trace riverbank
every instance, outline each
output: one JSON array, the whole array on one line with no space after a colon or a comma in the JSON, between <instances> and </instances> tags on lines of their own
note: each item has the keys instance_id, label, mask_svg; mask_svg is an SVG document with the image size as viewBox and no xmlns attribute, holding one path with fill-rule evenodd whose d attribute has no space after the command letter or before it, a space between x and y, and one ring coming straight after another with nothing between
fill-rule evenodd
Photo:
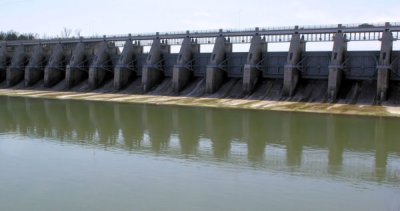
<instances>
[{"instance_id":1,"label":"riverbank","mask_svg":"<svg viewBox=\"0 0 400 211\"><path fill-rule=\"evenodd\" d=\"M257 100L231 99L202 98L166 96L144 95L116 94L94 93L70 92L48 91L24 90L0 89L0 96L23 97L68 100L82 100L108 102L114 102L161 105L175 105L182 106L205 107L221 108L242 109L280 111L297 112L320 113L331 114L354 115L391 117L400 117L400 107L381 106L359 105L338 104L316 103L288 102Z\"/></svg>"}]
</instances>

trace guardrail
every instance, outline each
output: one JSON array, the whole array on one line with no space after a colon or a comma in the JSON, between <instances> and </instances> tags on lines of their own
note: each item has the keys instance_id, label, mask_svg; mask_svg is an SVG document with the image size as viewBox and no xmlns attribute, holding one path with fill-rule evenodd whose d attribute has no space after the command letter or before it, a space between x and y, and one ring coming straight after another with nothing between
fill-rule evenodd
<instances>
[{"instance_id":1,"label":"guardrail","mask_svg":"<svg viewBox=\"0 0 400 211\"><path fill-rule=\"evenodd\" d=\"M384 31L389 30L395 33L394 37L398 38L400 30L400 22L394 22L390 23L377 23L371 24L367 23L357 24L309 26L296 26L255 28L249 29L236 29L202 30L181 32L148 33L132 35L133 34L123 35L93 36L89 37L69 38L58 38L60 37L42 39L10 41L0 41L1 44L8 46L47 44L56 44L60 43L65 44L71 44L81 42L96 42L107 41L114 42L130 40L135 41L148 41L150 42L145 42L141 45L151 45L151 41L157 38L165 40L170 44L179 44L179 40L188 36L196 40L201 44L210 44L213 39L210 39L220 36L224 36L228 38L238 38L240 43L249 43L248 38L258 34L264 37L267 42L289 42L292 34L297 33L304 35L307 42L331 41L333 35L339 31L349 35L348 37L349 41L371 41L380 39L380 34L376 34ZM168 40L176 40L170 43Z\"/></svg>"}]
</instances>

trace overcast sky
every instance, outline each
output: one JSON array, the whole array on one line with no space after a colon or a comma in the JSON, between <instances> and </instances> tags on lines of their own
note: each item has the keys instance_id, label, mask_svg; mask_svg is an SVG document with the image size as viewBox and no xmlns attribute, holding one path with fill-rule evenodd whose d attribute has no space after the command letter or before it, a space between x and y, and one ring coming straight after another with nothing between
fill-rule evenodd
<instances>
[{"instance_id":1,"label":"overcast sky","mask_svg":"<svg viewBox=\"0 0 400 211\"><path fill-rule=\"evenodd\" d=\"M333 1L309 0L296 1L292 0L277 0L273 1L263 0L247 0L243 1L227 0L201 0L197 1L181 0L167 0L163 1L149 0L138 1L122 0L0 0L0 31L14 30L20 32L32 32L41 35L45 34L53 36L60 35L62 28L66 27L74 30L80 30L82 35L122 34L131 33L163 31L180 31L190 29L246 28L258 26L263 27L267 26L310 25L346 23L382 22L389 21L400 21L400 4L398 0L365 1L361 0L337 0Z\"/></svg>"}]
</instances>

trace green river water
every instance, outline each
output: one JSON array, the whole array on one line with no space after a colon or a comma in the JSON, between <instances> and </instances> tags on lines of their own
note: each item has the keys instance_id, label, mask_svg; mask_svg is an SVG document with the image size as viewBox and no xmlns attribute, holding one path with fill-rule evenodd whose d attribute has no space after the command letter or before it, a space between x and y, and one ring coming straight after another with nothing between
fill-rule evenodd
<instances>
[{"instance_id":1,"label":"green river water","mask_svg":"<svg viewBox=\"0 0 400 211\"><path fill-rule=\"evenodd\" d=\"M69 210L265 210L400 210L400 118L345 116L280 112L128 104L4 97L0 97L0 210Z\"/></svg>"}]
</instances>

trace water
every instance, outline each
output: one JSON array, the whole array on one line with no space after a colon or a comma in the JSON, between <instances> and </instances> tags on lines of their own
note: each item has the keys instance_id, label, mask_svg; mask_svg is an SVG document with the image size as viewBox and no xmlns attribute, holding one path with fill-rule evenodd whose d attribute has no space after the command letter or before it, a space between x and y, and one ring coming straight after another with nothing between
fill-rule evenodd
<instances>
[{"instance_id":1,"label":"water","mask_svg":"<svg viewBox=\"0 0 400 211\"><path fill-rule=\"evenodd\" d=\"M400 119L306 114L256 111L174 107L125 104L0 97L0 210L400 210L400 146L399 137Z\"/></svg>"}]
</instances>

